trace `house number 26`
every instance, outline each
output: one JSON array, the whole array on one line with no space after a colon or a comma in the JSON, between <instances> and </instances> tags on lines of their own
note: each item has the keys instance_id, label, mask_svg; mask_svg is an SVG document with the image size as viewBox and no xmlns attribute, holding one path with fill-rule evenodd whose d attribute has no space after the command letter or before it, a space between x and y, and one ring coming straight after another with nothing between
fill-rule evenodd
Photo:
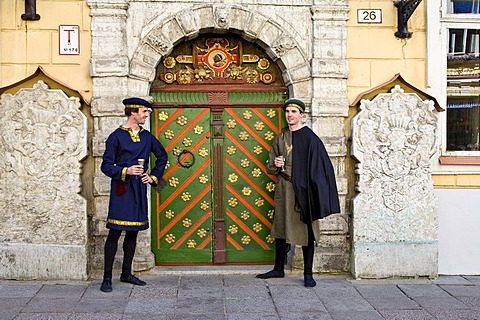
<instances>
[{"instance_id":1,"label":"house number 26","mask_svg":"<svg viewBox=\"0 0 480 320\"><path fill-rule=\"evenodd\" d=\"M358 23L381 23L382 21L382 11L379 9L358 9L357 12L357 19Z\"/></svg>"}]
</instances>

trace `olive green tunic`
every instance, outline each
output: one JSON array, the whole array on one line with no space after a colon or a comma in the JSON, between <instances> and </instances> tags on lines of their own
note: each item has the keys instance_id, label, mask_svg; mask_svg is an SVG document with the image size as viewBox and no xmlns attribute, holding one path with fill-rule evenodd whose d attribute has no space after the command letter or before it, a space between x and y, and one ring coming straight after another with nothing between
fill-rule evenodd
<instances>
[{"instance_id":1,"label":"olive green tunic","mask_svg":"<svg viewBox=\"0 0 480 320\"><path fill-rule=\"evenodd\" d=\"M300 220L300 211L295 209L295 197L293 184L282 177L280 173L284 174L290 177L292 168L292 149L288 146L292 146L292 136L290 130L285 129L282 133L276 136L271 147L269 155L269 161L267 165L267 169L268 173L277 176L278 180L276 186L274 197L274 214L271 235L275 238L285 239L288 244L308 246L308 232L307 225ZM274 165L274 159L278 156L282 156L286 159L285 163L284 171L281 172L282 168L279 168ZM312 228L316 239L319 239L320 231L320 220L315 220L312 224Z\"/></svg>"}]
</instances>

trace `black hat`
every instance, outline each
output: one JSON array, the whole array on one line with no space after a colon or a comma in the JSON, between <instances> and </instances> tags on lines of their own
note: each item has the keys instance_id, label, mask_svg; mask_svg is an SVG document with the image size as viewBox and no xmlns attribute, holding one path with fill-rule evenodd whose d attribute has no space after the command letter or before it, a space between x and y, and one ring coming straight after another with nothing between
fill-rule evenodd
<instances>
[{"instance_id":1,"label":"black hat","mask_svg":"<svg viewBox=\"0 0 480 320\"><path fill-rule=\"evenodd\" d=\"M295 99L289 99L285 101L282 108L283 108L284 112L286 108L287 107L289 106L298 108L302 113L305 112L305 104L301 100Z\"/></svg>"},{"instance_id":2,"label":"black hat","mask_svg":"<svg viewBox=\"0 0 480 320\"><path fill-rule=\"evenodd\" d=\"M123 100L122 102L125 106L125 108L143 108L141 107L151 108L152 106L152 104L146 100L141 98L133 97L132 98L128 98Z\"/></svg>"}]
</instances>

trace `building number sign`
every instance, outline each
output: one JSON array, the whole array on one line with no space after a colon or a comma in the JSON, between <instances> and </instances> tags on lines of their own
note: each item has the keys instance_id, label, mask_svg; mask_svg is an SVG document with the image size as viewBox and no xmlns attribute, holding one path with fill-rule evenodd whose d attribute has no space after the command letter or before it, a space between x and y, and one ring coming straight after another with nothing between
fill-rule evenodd
<instances>
[{"instance_id":1,"label":"building number sign","mask_svg":"<svg viewBox=\"0 0 480 320\"><path fill-rule=\"evenodd\" d=\"M80 44L79 25L59 25L59 55L80 55Z\"/></svg>"},{"instance_id":2,"label":"building number sign","mask_svg":"<svg viewBox=\"0 0 480 320\"><path fill-rule=\"evenodd\" d=\"M382 21L382 11L379 9L358 9L357 12L357 19L358 23L381 23Z\"/></svg>"}]
</instances>

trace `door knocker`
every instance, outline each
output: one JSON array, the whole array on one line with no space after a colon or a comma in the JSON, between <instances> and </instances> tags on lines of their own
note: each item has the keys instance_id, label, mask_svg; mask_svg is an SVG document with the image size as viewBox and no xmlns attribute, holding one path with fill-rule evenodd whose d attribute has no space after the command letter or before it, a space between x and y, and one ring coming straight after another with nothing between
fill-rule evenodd
<instances>
[{"instance_id":1,"label":"door knocker","mask_svg":"<svg viewBox=\"0 0 480 320\"><path fill-rule=\"evenodd\" d=\"M193 166L195 162L195 158L194 154L190 151L185 149L183 149L181 153L178 156L178 162L181 167L185 168L189 168ZM184 158L184 160L181 159L182 155L188 155L186 154L191 155L191 161L188 162L186 161L189 157Z\"/></svg>"}]
</instances>

